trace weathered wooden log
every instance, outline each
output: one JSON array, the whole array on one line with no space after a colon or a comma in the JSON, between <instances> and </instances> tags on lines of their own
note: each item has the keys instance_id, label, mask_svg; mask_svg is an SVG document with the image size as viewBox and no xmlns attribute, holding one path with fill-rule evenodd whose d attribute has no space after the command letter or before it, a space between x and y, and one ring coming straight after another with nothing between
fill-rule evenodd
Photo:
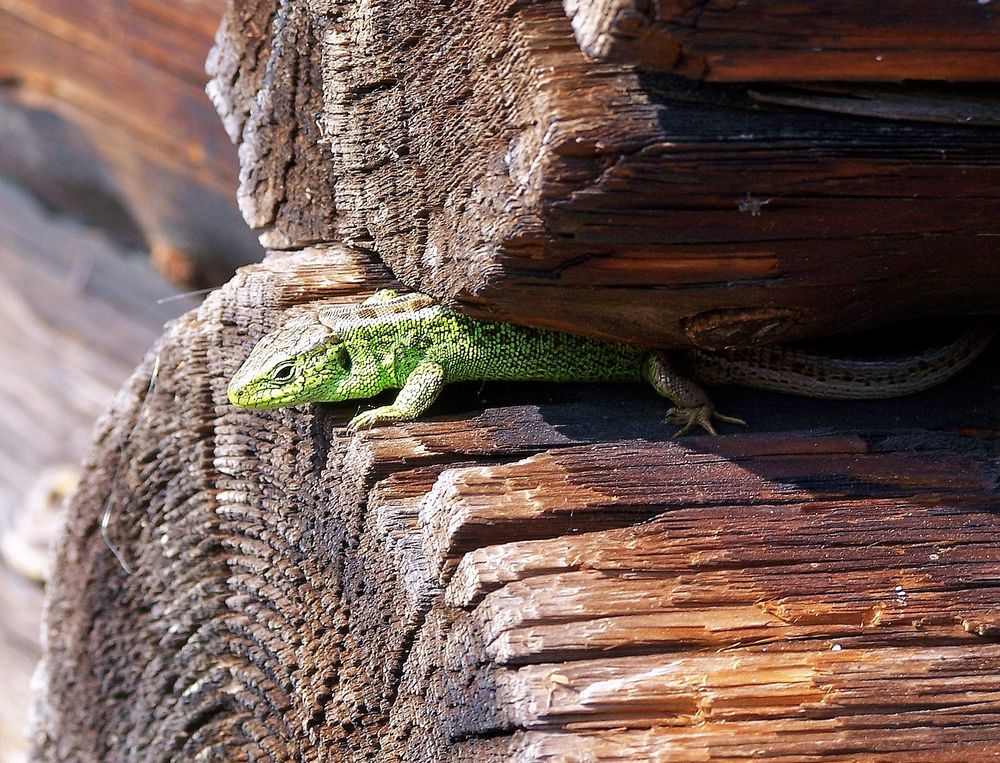
<instances>
[{"instance_id":1,"label":"weathered wooden log","mask_svg":"<svg viewBox=\"0 0 1000 763\"><path fill-rule=\"evenodd\" d=\"M1000 29L1000 14L987 2L956 4L929 0L901 3L870 3L863 0L792 2L784 0L683 2L649 2L645 0L563 0L581 48L595 59L631 64L645 70L677 72L691 77L719 81L924 81L943 80L995 82L1000 79L1000 59L996 55L996 37Z\"/></svg>"},{"instance_id":2,"label":"weathered wooden log","mask_svg":"<svg viewBox=\"0 0 1000 763\"><path fill-rule=\"evenodd\" d=\"M840 759L870 751L886 761L964 760L1000 754L1000 672L995 577L997 405L986 382L997 351L967 377L917 397L888 402L818 404L747 392L719 392L720 408L749 417L756 427L739 437L672 439L661 398L643 387L472 384L450 388L422 421L348 437L341 426L366 402L257 412L232 408L225 385L253 343L299 302L355 300L392 280L382 258L404 282L493 315L653 344L712 344L777 340L929 313L997 308L993 204L999 171L993 130L916 122L887 125L855 116L834 118L768 105L739 90L698 88L584 58L560 3L484 0L456 9L414 3L232 2L212 60L212 95L231 135L241 138L241 211L277 252L170 327L102 420L52 581L42 698L33 735L37 760L557 760Z\"/></svg>"},{"instance_id":3,"label":"weathered wooden log","mask_svg":"<svg viewBox=\"0 0 1000 763\"><path fill-rule=\"evenodd\" d=\"M52 207L72 212L114 233L125 245L148 248L157 267L175 282L217 285L226 280L236 266L261 258L260 246L241 221L232 198L237 171L232 148L205 94L204 62L225 3L221 0L190 0L182 5L159 0L112 4L99 0L0 0L0 76L5 86L0 105L3 120L0 171L32 189Z\"/></svg>"},{"instance_id":4,"label":"weathered wooden log","mask_svg":"<svg viewBox=\"0 0 1000 763\"><path fill-rule=\"evenodd\" d=\"M748 754L792 760L844 759L868 751L887 761L967 760L1000 753L1000 653L995 579L998 469L984 437L996 437L997 403L986 382L998 356L944 388L899 401L820 405L755 393L723 394L723 403L761 423L753 434L673 440L658 396L640 386L465 385L449 388L423 421L347 437L342 427L358 405L321 405L262 412L238 410L225 403L225 385L249 347L289 306L318 299L341 301L388 283L384 272L360 255L333 246L272 258L248 270L170 329L104 417L70 521L50 600L44 698L35 732L36 759L611 761L737 759ZM106 511L109 537L121 564L98 531ZM788 431L834 424L828 433Z\"/></svg>"},{"instance_id":5,"label":"weathered wooden log","mask_svg":"<svg viewBox=\"0 0 1000 763\"><path fill-rule=\"evenodd\" d=\"M970 125L938 104L934 123L916 118L883 121L771 104L739 88L702 85L588 60L579 49L561 1L478 0L461 8L417 2L307 4L233 1L213 57L213 94L232 135L241 135L241 209L270 246L290 249L318 241L337 241L378 255L404 283L483 315L650 345L715 347L813 337L931 314L996 311L1000 306L997 208L1000 171L997 129ZM772 100L792 97L782 91L765 95Z\"/></svg>"}]
</instances>

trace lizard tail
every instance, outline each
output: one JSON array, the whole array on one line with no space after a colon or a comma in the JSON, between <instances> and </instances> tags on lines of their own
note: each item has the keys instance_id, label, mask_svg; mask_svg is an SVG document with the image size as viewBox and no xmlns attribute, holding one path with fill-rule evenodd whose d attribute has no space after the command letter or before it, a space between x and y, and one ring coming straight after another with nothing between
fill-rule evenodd
<instances>
[{"instance_id":1,"label":"lizard tail","mask_svg":"<svg viewBox=\"0 0 1000 763\"><path fill-rule=\"evenodd\" d=\"M834 399L877 399L895 397L922 391L943 382L963 370L981 354L999 331L995 321L982 321L963 333L955 340L908 355L876 359L842 358L780 346L751 348L716 352L693 350L685 351L685 358L696 377L708 383L734 383L757 388L817 398Z\"/></svg>"}]
</instances>

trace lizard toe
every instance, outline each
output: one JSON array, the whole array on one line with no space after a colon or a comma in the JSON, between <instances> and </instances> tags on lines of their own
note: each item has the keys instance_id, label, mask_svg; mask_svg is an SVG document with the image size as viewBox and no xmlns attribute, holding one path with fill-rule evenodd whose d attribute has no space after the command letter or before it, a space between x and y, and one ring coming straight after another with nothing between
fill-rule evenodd
<instances>
[{"instance_id":1,"label":"lizard toe","mask_svg":"<svg viewBox=\"0 0 1000 763\"><path fill-rule=\"evenodd\" d=\"M367 411L352 418L347 427L348 432L353 433L360 431L368 430L374 427L378 422L377 417L372 415L373 411Z\"/></svg>"},{"instance_id":2,"label":"lizard toe","mask_svg":"<svg viewBox=\"0 0 1000 763\"><path fill-rule=\"evenodd\" d=\"M741 419L721 414L715 411L713 406L708 402L688 407L674 407L669 410L666 417L668 423L682 425L673 437L680 437L686 435L695 427L700 427L712 436L718 434L712 422L713 418L723 422L746 426L746 422Z\"/></svg>"},{"instance_id":3,"label":"lizard toe","mask_svg":"<svg viewBox=\"0 0 1000 763\"><path fill-rule=\"evenodd\" d=\"M379 425L392 423L407 420L407 417L394 406L384 406L363 412L354 417L349 423L347 428L350 433L367 430Z\"/></svg>"}]
</instances>

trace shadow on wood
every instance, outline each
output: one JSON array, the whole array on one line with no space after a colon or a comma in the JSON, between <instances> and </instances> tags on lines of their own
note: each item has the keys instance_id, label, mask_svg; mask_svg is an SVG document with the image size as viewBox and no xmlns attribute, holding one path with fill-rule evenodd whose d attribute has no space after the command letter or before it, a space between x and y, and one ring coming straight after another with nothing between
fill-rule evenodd
<instances>
[{"instance_id":1,"label":"shadow on wood","mask_svg":"<svg viewBox=\"0 0 1000 763\"><path fill-rule=\"evenodd\" d=\"M241 210L269 247L291 249L332 240L379 257L403 283L480 315L651 346L713 348L813 338L930 315L1000 311L997 205L1000 175L995 98L948 85L927 102L909 90L910 105L889 94L816 93L701 83L588 59L581 51L561 1L475 0L462 8L410 1L346 6L335 16L298 3L232 3L211 61L213 98L232 136L241 136ZM995 13L968 3L969 16Z\"/></svg>"},{"instance_id":2,"label":"shadow on wood","mask_svg":"<svg viewBox=\"0 0 1000 763\"><path fill-rule=\"evenodd\" d=\"M450 389L424 421L347 437L342 427L357 405L320 405L264 412L237 410L225 403L225 381L280 310L311 299L349 300L388 282L383 272L342 249L323 247L271 259L250 269L170 329L104 418L73 513L50 603L45 695L35 733L38 760L158 759L435 760L638 760L668 753L673 760L725 759L753 749L768 757L843 759L864 749L890 761L963 760L998 751L1000 671L996 589L997 467L990 446L1000 414L989 381L996 352L964 380L907 400L840 407L743 392L728 399L753 406L753 418L785 430L676 440L659 420L664 404L641 386L467 385ZM133 571L126 574L97 532L104 507L111 508L110 537ZM830 419L835 431L793 431Z\"/></svg>"}]
</instances>

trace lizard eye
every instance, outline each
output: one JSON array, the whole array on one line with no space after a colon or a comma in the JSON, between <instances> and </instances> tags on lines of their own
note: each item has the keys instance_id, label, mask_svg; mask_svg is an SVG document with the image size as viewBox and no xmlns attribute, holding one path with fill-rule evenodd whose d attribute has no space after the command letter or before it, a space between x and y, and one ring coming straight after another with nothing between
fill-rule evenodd
<instances>
[{"instance_id":1,"label":"lizard eye","mask_svg":"<svg viewBox=\"0 0 1000 763\"><path fill-rule=\"evenodd\" d=\"M352 360L350 355L346 348L342 346L338 352L338 361L345 370L349 372L352 365Z\"/></svg>"},{"instance_id":2,"label":"lizard eye","mask_svg":"<svg viewBox=\"0 0 1000 763\"><path fill-rule=\"evenodd\" d=\"M294 372L294 364L288 363L280 366L275 369L272 375L274 380L278 382L286 382L292 379Z\"/></svg>"}]
</instances>

